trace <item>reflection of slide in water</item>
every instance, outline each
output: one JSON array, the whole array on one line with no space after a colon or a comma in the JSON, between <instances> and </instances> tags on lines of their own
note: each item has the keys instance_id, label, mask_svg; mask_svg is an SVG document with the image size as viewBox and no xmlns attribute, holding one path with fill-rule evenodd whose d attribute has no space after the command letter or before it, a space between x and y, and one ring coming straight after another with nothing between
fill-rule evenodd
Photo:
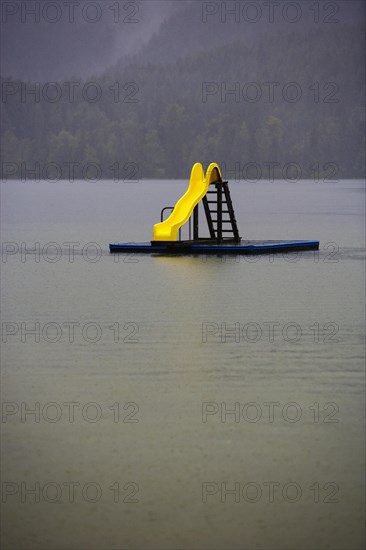
<instances>
[{"instance_id":1,"label":"reflection of slide in water","mask_svg":"<svg viewBox=\"0 0 366 550\"><path fill-rule=\"evenodd\" d=\"M192 214L195 207L206 194L211 183L222 180L221 173L219 167L216 163L211 163L207 170L205 178L203 167L201 163L195 163L192 169L188 188L185 194L177 202L170 216L164 221L154 225L154 241L172 241L177 240L177 234L180 227L186 223Z\"/></svg>"}]
</instances>

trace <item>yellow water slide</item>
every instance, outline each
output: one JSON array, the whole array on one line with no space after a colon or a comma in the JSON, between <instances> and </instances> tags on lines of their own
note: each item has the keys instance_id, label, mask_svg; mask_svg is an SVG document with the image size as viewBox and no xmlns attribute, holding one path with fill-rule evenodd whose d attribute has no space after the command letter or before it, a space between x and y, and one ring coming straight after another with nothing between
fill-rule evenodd
<instances>
[{"instance_id":1,"label":"yellow water slide","mask_svg":"<svg viewBox=\"0 0 366 550\"><path fill-rule=\"evenodd\" d=\"M187 191L177 202L170 216L164 221L154 225L153 241L176 241L179 228L186 223L192 214L195 207L206 194L210 185L215 182L223 180L219 166L215 163L211 163L208 168L205 177L202 163L195 163L192 168L189 184Z\"/></svg>"}]
</instances>

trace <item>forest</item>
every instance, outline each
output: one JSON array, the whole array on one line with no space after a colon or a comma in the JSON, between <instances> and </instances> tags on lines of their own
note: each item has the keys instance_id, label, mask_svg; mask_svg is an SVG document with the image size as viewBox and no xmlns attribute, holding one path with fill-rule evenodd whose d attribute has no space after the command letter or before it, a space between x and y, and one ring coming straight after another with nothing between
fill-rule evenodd
<instances>
[{"instance_id":1,"label":"forest","mask_svg":"<svg viewBox=\"0 0 366 550\"><path fill-rule=\"evenodd\" d=\"M81 80L76 74L65 80L49 82L22 81L6 74L1 77L1 112L2 179L36 177L52 180L73 178L131 180L146 178L186 178L194 161L223 163L225 176L237 179L284 178L296 180L316 177L325 181L365 177L364 80L362 24L343 24L308 30L302 34L295 31L264 33L252 40L238 34L230 41L211 41L209 47L201 51L193 48L163 61L152 53L162 47L157 34L152 39L150 60L143 53L106 69L103 73Z\"/></svg>"}]
</instances>

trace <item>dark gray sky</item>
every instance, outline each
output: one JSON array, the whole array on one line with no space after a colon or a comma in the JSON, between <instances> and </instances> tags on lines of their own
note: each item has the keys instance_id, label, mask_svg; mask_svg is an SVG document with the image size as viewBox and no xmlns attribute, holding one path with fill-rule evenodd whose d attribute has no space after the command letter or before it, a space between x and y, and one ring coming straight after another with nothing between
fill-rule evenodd
<instances>
[{"instance_id":1,"label":"dark gray sky","mask_svg":"<svg viewBox=\"0 0 366 550\"><path fill-rule=\"evenodd\" d=\"M338 0L334 2L306 0L290 2L284 0L276 1L270 9L268 1L260 0L253 2L240 1L160 0L38 0L1 0L1 75L40 81L55 80L74 76L87 77L101 73L104 69L129 56L133 56L142 50L139 62L160 61L165 62L206 47L213 47L212 35L219 42L245 37L249 43L264 33L282 30L301 34L311 28L322 29L330 26L328 22L337 17L340 22L358 22L364 15L364 0ZM148 43L154 34L160 32L162 22L173 16L170 24L164 27L158 40ZM184 11L184 29L179 18ZM257 16L259 20L253 25L249 20ZM228 13L237 10L237 16ZM296 11L302 15L298 20Z\"/></svg>"},{"instance_id":2,"label":"dark gray sky","mask_svg":"<svg viewBox=\"0 0 366 550\"><path fill-rule=\"evenodd\" d=\"M28 1L1 1L1 75L19 78L41 80L58 79L74 75L85 77L102 71L122 57L135 54L159 29L161 23L173 13L183 8L187 1L178 2L169 0L137 0L131 1L99 0L95 2L86 0Z\"/></svg>"}]
</instances>

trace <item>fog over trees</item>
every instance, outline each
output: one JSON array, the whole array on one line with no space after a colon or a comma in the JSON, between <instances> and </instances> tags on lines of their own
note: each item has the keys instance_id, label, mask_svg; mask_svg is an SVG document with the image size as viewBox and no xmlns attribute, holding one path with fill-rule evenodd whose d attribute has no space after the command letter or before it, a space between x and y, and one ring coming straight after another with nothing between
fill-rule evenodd
<instances>
[{"instance_id":1,"label":"fog over trees","mask_svg":"<svg viewBox=\"0 0 366 550\"><path fill-rule=\"evenodd\" d=\"M294 178L318 176L328 180L363 177L365 144L364 109L365 70L364 65L364 4L360 2L297 3L281 2L271 13L267 2L100 2L103 12L100 21L92 23L76 16L72 24L64 12L59 22L51 23L43 18L33 24L21 23L22 14L2 13L1 112L2 161L8 163L8 174L19 178L19 172L10 164L47 167L47 175L68 177L71 163L74 178L86 176L83 167L89 163L97 164L104 178L129 178L186 177L193 162L217 161L248 179L271 176L281 178L287 166ZM232 6L232 15L223 11L222 5ZM300 15L294 11L294 4L300 5ZM90 19L99 13L84 12Z\"/></svg>"}]
</instances>

